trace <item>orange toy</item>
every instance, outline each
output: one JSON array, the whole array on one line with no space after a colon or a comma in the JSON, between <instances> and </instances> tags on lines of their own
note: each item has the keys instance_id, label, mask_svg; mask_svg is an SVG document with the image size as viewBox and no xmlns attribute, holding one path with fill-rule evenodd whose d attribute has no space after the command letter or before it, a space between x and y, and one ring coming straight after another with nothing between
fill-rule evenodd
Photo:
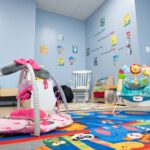
<instances>
[{"instance_id":1,"label":"orange toy","mask_svg":"<svg viewBox=\"0 0 150 150\"><path fill-rule=\"evenodd\" d=\"M141 66L138 64L132 64L134 65L130 66L130 70L132 74L137 75L139 75L141 71Z\"/></svg>"},{"instance_id":2,"label":"orange toy","mask_svg":"<svg viewBox=\"0 0 150 150\"><path fill-rule=\"evenodd\" d=\"M137 84L138 84L138 77L137 79L138 76L141 72L141 66L138 64L132 64L134 65L130 66L130 71L135 77L134 83Z\"/></svg>"}]
</instances>

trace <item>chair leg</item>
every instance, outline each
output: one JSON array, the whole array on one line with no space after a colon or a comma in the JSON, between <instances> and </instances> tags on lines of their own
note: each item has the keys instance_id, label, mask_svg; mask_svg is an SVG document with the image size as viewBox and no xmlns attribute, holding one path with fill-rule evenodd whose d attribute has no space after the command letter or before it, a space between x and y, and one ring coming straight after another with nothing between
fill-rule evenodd
<instances>
[{"instance_id":1,"label":"chair leg","mask_svg":"<svg viewBox=\"0 0 150 150\"><path fill-rule=\"evenodd\" d=\"M115 111L117 107L117 103L116 103L113 109L112 114L115 115Z\"/></svg>"},{"instance_id":2,"label":"chair leg","mask_svg":"<svg viewBox=\"0 0 150 150\"><path fill-rule=\"evenodd\" d=\"M76 95L77 94L73 93L74 94L73 103L76 103L77 99Z\"/></svg>"},{"instance_id":3,"label":"chair leg","mask_svg":"<svg viewBox=\"0 0 150 150\"><path fill-rule=\"evenodd\" d=\"M113 109L112 114L115 115L116 115L115 113L115 109L116 110L119 103L117 103L121 100L122 102L122 98L120 97L118 97L116 101L116 103ZM117 113L118 115L121 111L121 110Z\"/></svg>"},{"instance_id":4,"label":"chair leg","mask_svg":"<svg viewBox=\"0 0 150 150\"><path fill-rule=\"evenodd\" d=\"M119 96L116 100L116 102L112 112L113 115L115 115L115 111L117 108L119 99L118 101L119 98L120 100Z\"/></svg>"},{"instance_id":5,"label":"chair leg","mask_svg":"<svg viewBox=\"0 0 150 150\"><path fill-rule=\"evenodd\" d=\"M89 94L88 92L87 92L85 92L84 104L87 100L88 102Z\"/></svg>"}]
</instances>

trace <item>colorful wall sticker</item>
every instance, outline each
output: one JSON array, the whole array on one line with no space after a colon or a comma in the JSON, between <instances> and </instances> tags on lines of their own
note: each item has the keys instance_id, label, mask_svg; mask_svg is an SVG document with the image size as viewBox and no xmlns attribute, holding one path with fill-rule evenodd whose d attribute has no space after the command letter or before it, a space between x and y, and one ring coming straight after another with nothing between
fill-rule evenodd
<instances>
[{"instance_id":1,"label":"colorful wall sticker","mask_svg":"<svg viewBox=\"0 0 150 150\"><path fill-rule=\"evenodd\" d=\"M127 40L126 47L127 47L129 51L129 55L132 55L131 40L131 32L127 31L129 32L126 32L126 36Z\"/></svg>"},{"instance_id":2,"label":"colorful wall sticker","mask_svg":"<svg viewBox=\"0 0 150 150\"><path fill-rule=\"evenodd\" d=\"M112 34L111 37L111 45L114 46L117 44L117 35L116 34Z\"/></svg>"},{"instance_id":3,"label":"colorful wall sticker","mask_svg":"<svg viewBox=\"0 0 150 150\"><path fill-rule=\"evenodd\" d=\"M90 48L86 48L86 56L90 56Z\"/></svg>"},{"instance_id":4,"label":"colorful wall sticker","mask_svg":"<svg viewBox=\"0 0 150 150\"><path fill-rule=\"evenodd\" d=\"M69 63L70 65L74 65L76 61L76 59L72 56L71 56L67 59L69 59Z\"/></svg>"},{"instance_id":5,"label":"colorful wall sticker","mask_svg":"<svg viewBox=\"0 0 150 150\"><path fill-rule=\"evenodd\" d=\"M62 57L58 58L57 63L58 61L58 66L64 66L64 58L60 58Z\"/></svg>"},{"instance_id":6,"label":"colorful wall sticker","mask_svg":"<svg viewBox=\"0 0 150 150\"><path fill-rule=\"evenodd\" d=\"M98 58L96 57L94 57L93 61L93 65L96 66L98 65Z\"/></svg>"},{"instance_id":7,"label":"colorful wall sticker","mask_svg":"<svg viewBox=\"0 0 150 150\"><path fill-rule=\"evenodd\" d=\"M119 55L114 55L113 58L113 62L114 66L120 65L119 64Z\"/></svg>"},{"instance_id":8,"label":"colorful wall sticker","mask_svg":"<svg viewBox=\"0 0 150 150\"><path fill-rule=\"evenodd\" d=\"M76 45L72 45L72 52L74 53L78 53L78 46Z\"/></svg>"},{"instance_id":9,"label":"colorful wall sticker","mask_svg":"<svg viewBox=\"0 0 150 150\"><path fill-rule=\"evenodd\" d=\"M40 54L47 54L48 52L48 47L45 45L41 45L40 48Z\"/></svg>"},{"instance_id":10,"label":"colorful wall sticker","mask_svg":"<svg viewBox=\"0 0 150 150\"><path fill-rule=\"evenodd\" d=\"M129 13L127 14L123 17L123 27L125 27L129 25L131 21L131 15Z\"/></svg>"},{"instance_id":11,"label":"colorful wall sticker","mask_svg":"<svg viewBox=\"0 0 150 150\"><path fill-rule=\"evenodd\" d=\"M62 45L57 45L57 52L59 53L63 53L64 51L64 49Z\"/></svg>"},{"instance_id":12,"label":"colorful wall sticker","mask_svg":"<svg viewBox=\"0 0 150 150\"><path fill-rule=\"evenodd\" d=\"M105 17L104 17L100 19L100 25L101 27L105 26Z\"/></svg>"}]
</instances>

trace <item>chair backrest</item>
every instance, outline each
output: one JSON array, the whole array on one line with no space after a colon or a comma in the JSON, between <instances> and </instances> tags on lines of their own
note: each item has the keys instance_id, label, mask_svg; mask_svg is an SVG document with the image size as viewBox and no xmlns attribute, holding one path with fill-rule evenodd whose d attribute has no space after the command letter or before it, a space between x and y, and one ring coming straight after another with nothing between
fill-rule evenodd
<instances>
[{"instance_id":1,"label":"chair backrest","mask_svg":"<svg viewBox=\"0 0 150 150\"><path fill-rule=\"evenodd\" d=\"M92 71L88 70L76 70L78 71L73 71L73 75L71 88L74 89L87 89L88 90L90 86L90 83Z\"/></svg>"},{"instance_id":2,"label":"chair backrest","mask_svg":"<svg viewBox=\"0 0 150 150\"><path fill-rule=\"evenodd\" d=\"M96 79L94 84L93 91L93 92L96 91L101 91L101 92L109 88L109 87L114 85L114 81L113 76L109 75L109 76L101 78L97 79L99 78Z\"/></svg>"}]
</instances>

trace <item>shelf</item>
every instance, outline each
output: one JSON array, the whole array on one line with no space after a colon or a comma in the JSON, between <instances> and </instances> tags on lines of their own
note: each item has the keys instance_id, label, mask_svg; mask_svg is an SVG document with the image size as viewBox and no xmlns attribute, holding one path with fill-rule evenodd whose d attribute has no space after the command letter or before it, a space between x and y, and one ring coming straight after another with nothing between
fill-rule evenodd
<instances>
[{"instance_id":1,"label":"shelf","mask_svg":"<svg viewBox=\"0 0 150 150\"><path fill-rule=\"evenodd\" d=\"M1 88L0 91L0 97L4 97L13 96L17 96L18 91L17 88Z\"/></svg>"}]
</instances>

